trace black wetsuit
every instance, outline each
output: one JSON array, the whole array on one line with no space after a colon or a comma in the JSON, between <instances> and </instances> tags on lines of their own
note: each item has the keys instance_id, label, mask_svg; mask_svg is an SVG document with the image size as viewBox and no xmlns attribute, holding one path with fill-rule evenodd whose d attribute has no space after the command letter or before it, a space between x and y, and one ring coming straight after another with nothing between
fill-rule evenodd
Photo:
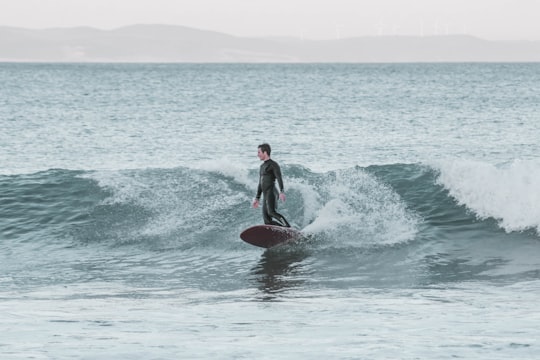
<instances>
[{"instance_id":1,"label":"black wetsuit","mask_svg":"<svg viewBox=\"0 0 540 360\"><path fill-rule=\"evenodd\" d=\"M263 193L263 198L262 207L264 223L267 224L290 227L290 226L286 219L280 214L276 212L277 199L280 196L275 187L275 180L277 179L281 193L284 190L280 167L276 162L271 159L267 159L260 167L260 175L258 188L256 197L258 201ZM277 221L271 220L276 219Z\"/></svg>"}]
</instances>

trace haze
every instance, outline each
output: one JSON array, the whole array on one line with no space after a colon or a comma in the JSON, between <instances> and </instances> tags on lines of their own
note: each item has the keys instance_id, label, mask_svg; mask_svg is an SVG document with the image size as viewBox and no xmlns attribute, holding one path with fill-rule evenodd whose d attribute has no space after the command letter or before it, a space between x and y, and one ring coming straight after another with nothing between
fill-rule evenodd
<instances>
[{"instance_id":1,"label":"haze","mask_svg":"<svg viewBox=\"0 0 540 360\"><path fill-rule=\"evenodd\" d=\"M233 35L253 37L272 36L284 36L317 40L382 35L470 35L489 40L540 40L540 0L516 0L512 1L496 0L383 0L372 1L352 0L92 0L0 0L0 25L38 29L57 27L89 26L101 29L112 29L133 24L162 24L179 25L222 32Z\"/></svg>"}]
</instances>

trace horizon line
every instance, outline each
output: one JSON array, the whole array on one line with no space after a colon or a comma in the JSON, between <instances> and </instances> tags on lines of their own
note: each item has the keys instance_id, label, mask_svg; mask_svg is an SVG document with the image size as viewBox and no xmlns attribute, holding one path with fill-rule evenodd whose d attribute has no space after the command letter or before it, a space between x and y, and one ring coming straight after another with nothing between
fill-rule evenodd
<instances>
[{"instance_id":1,"label":"horizon line","mask_svg":"<svg viewBox=\"0 0 540 360\"><path fill-rule=\"evenodd\" d=\"M224 35L232 37L248 39L288 39L300 41L317 42L339 41L363 38L437 38L460 37L466 37L489 42L512 42L529 43L540 42L540 40L514 39L508 40L496 39L498 40L487 39L473 34L459 33L433 34L393 34L361 35L336 38L315 39L302 36L300 37L293 35L266 35L254 36L236 35L226 32L217 30L213 30L183 25L162 23L134 23L127 25L123 25L111 28L105 28L89 25L65 26L47 27L35 28L20 26L0 25L0 28L7 28L21 30L37 31L60 30L83 29L88 29L106 32L111 32L127 28L144 26L151 27L160 27L181 28Z\"/></svg>"}]
</instances>

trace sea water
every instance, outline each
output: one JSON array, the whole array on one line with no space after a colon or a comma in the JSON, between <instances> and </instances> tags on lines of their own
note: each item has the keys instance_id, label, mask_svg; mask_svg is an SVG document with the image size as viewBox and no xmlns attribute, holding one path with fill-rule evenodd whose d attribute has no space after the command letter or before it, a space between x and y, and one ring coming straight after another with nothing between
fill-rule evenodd
<instances>
[{"instance_id":1,"label":"sea water","mask_svg":"<svg viewBox=\"0 0 540 360\"><path fill-rule=\"evenodd\" d=\"M0 73L0 358L69 359L382 359L534 359L540 351L540 80L540 64L2 64ZM267 250L244 243L238 236L244 228L262 222L261 212L250 207L258 182L257 146L265 141L272 145L272 156L282 167L287 198L279 210L307 237L295 243Z\"/></svg>"}]
</instances>

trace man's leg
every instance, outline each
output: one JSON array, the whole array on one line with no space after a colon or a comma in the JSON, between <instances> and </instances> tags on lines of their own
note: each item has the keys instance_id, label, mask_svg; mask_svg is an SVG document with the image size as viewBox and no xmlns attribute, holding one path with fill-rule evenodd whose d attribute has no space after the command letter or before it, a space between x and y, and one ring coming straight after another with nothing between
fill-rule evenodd
<instances>
[{"instance_id":1,"label":"man's leg","mask_svg":"<svg viewBox=\"0 0 540 360\"><path fill-rule=\"evenodd\" d=\"M268 194L265 194L265 203L266 207L265 216L269 217L270 224L279 226L290 227L290 225L287 221L281 214L277 213L275 209L276 207L277 197L273 191L269 191ZM278 222L272 220L272 218L278 220ZM266 217L265 222L266 224Z\"/></svg>"},{"instance_id":2,"label":"man's leg","mask_svg":"<svg viewBox=\"0 0 540 360\"><path fill-rule=\"evenodd\" d=\"M264 224L271 225L269 224L273 224L273 222L268 212L267 195L266 197L266 193L263 197L262 204L262 208L263 218Z\"/></svg>"}]
</instances>

